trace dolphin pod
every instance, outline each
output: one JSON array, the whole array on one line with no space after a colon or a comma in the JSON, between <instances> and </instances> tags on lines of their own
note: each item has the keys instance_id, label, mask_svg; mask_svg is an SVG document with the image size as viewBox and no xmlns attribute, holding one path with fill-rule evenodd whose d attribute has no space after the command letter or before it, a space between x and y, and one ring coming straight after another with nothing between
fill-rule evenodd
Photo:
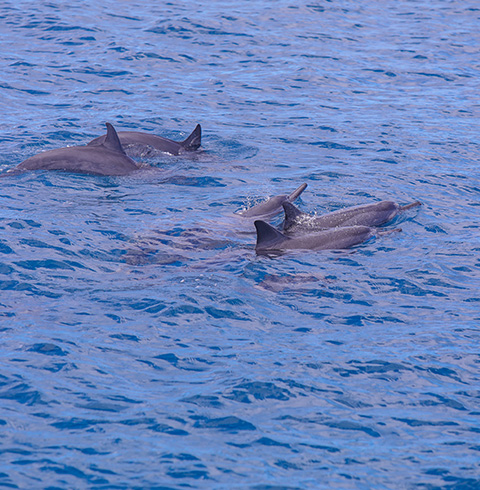
<instances>
[{"instance_id":1,"label":"dolphin pod","mask_svg":"<svg viewBox=\"0 0 480 490\"><path fill-rule=\"evenodd\" d=\"M124 148L123 143L128 148L135 146L152 147L159 150L176 155L198 149L201 143L201 126L197 125L193 132L183 142L176 142L159 136L138 132L123 132L117 133L115 129L110 123L106 123L107 130L106 134L93 140L85 146L75 146L45 151L31 157L2 175L13 175L31 170L54 170L104 176L121 176L129 174L143 167L128 156Z\"/></svg>"},{"instance_id":2,"label":"dolphin pod","mask_svg":"<svg viewBox=\"0 0 480 490\"><path fill-rule=\"evenodd\" d=\"M285 218L283 226L283 230L285 234L305 233L309 233L329 228L351 226L379 226L391 220L401 212L422 204L418 201L402 206L392 201L380 201L380 202L341 209L333 212L318 216L311 216L305 213L300 210L290 202L285 202L282 204L285 212Z\"/></svg>"},{"instance_id":3,"label":"dolphin pod","mask_svg":"<svg viewBox=\"0 0 480 490\"><path fill-rule=\"evenodd\" d=\"M201 145L201 127L198 123L192 133L183 141L179 142L156 135L142 132L128 131L121 131L117 132L120 142L128 155L130 149L137 148L147 149L149 148L174 155L179 155L188 152L196 151ZM89 142L87 146L94 146L103 144L108 135L103 135Z\"/></svg>"},{"instance_id":4,"label":"dolphin pod","mask_svg":"<svg viewBox=\"0 0 480 490\"><path fill-rule=\"evenodd\" d=\"M420 205L419 200L403 206L391 201L385 201L346 208L319 216L311 216L297 208L293 203L306 189L308 184L304 183L291 193L273 196L265 201L238 213L240 217L255 220L254 224L257 234L256 253L264 254L303 249L310 250L345 249L362 243L375 236L402 230L378 231L375 227L388 222L401 212ZM55 170L105 176L123 176L138 170L144 166L136 162L126 154L124 144L127 149L133 147L150 148L175 155L197 150L201 143L201 126L198 124L190 135L183 141L178 142L155 135L130 131L117 133L115 129L110 123L106 123L107 133L91 141L86 146L74 146L46 151L33 156L4 173L1 177L25 172L31 170ZM264 221L273 217L282 211L282 207L285 213L283 233Z\"/></svg>"},{"instance_id":5,"label":"dolphin pod","mask_svg":"<svg viewBox=\"0 0 480 490\"><path fill-rule=\"evenodd\" d=\"M257 219L254 223L257 232L256 253L261 254L279 253L289 250L325 250L346 249L364 242L375 236L385 235L395 231L401 231L400 228L384 231L374 228L391 220L401 212L422 205L418 200L402 207L393 201L383 201L376 203L350 207L320 216L311 216L301 211L291 203L292 199L284 199L281 203L285 213L285 219L283 225L283 233L264 221Z\"/></svg>"}]
</instances>

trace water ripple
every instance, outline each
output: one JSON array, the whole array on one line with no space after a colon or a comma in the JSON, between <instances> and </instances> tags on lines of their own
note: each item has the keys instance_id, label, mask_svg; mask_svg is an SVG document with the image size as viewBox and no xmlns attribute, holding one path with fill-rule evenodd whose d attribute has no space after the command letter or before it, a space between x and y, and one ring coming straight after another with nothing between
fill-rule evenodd
<instances>
[{"instance_id":1,"label":"water ripple","mask_svg":"<svg viewBox=\"0 0 480 490\"><path fill-rule=\"evenodd\" d=\"M478 136L475 121L478 90L477 9L448 3L389 2L380 9L372 2L257 4L213 0L205 5L136 3L128 11L116 2L93 3L0 5L2 25L0 91L3 100L1 172L38 152L69 145L82 145L103 133L106 120L123 130L141 130L181 141L197 122L203 127L202 151L177 157L140 151L135 158L150 168L120 179L41 171L0 180L0 330L2 334L0 485L9 488L212 488L291 489L478 488L478 370L479 312ZM420 199L422 208L399 216L385 228L402 227L402 233L380 237L346 252L299 252L272 258L255 255L255 227L234 213L275 195L290 192L304 181L309 186L296 204L308 213L320 213L386 199L404 204ZM281 227L281 214L271 223Z\"/></svg>"}]
</instances>

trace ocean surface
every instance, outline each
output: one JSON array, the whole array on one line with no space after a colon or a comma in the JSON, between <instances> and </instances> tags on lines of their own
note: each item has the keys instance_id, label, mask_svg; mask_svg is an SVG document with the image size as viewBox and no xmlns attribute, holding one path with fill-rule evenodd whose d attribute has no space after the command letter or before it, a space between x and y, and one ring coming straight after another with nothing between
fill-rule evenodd
<instances>
[{"instance_id":1,"label":"ocean surface","mask_svg":"<svg viewBox=\"0 0 480 490\"><path fill-rule=\"evenodd\" d=\"M476 1L232 0L153 2L53 0L48 2L8 1L0 2L0 173L41 151L85 143L104 133L106 121L120 130L139 130L182 141L199 122L204 130L201 151L177 157L162 153L143 160L150 168L122 178L36 171L0 179L0 489L247 489L251 490L348 489L480 489L480 61L480 6ZM400 214L383 229L403 228L345 251L297 251L274 257L256 256L254 225L236 213L277 194L288 194L304 182L309 185L296 204L305 212L316 214L387 199L404 205L419 199L423 206ZM280 226L281 214L270 221Z\"/></svg>"}]
</instances>

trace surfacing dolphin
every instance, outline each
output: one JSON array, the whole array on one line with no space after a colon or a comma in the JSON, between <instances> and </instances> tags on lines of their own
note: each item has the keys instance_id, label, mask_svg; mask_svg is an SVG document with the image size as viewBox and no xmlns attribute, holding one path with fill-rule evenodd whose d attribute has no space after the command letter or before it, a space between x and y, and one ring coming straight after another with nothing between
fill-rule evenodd
<instances>
[{"instance_id":1,"label":"surfacing dolphin","mask_svg":"<svg viewBox=\"0 0 480 490\"><path fill-rule=\"evenodd\" d=\"M369 239L377 234L375 229L371 227L361 226L354 226L334 228L327 229L313 234L295 236L290 237L282 233L264 221L258 220L254 222L257 233L256 252L260 254L264 253L279 252L287 250L326 250L345 249L361 243Z\"/></svg>"},{"instance_id":2,"label":"surfacing dolphin","mask_svg":"<svg viewBox=\"0 0 480 490\"><path fill-rule=\"evenodd\" d=\"M137 150L134 152L136 154L139 148L143 150L153 149L175 155L179 155L188 152L196 151L201 145L201 127L198 123L192 133L183 141L178 142L156 135L142 132L128 131L120 131L117 133L121 143L128 154L130 150ZM105 141L106 135L102 135L89 142L87 146L93 146L101 144Z\"/></svg>"},{"instance_id":3,"label":"surfacing dolphin","mask_svg":"<svg viewBox=\"0 0 480 490\"><path fill-rule=\"evenodd\" d=\"M329 228L351 226L378 226L391 220L401 212L414 207L422 205L419 201L403 206L391 201L382 201L376 203L345 208L324 215L316 216L312 216L300 210L290 202L284 202L283 206L285 213L285 218L283 226L283 230L286 234L309 233Z\"/></svg>"},{"instance_id":4,"label":"surfacing dolphin","mask_svg":"<svg viewBox=\"0 0 480 490\"><path fill-rule=\"evenodd\" d=\"M280 212L284 203L294 201L300 196L307 186L308 184L304 183L288 195L279 195L269 198L268 200L239 213L239 215L245 218L255 218L259 217L266 218L271 218Z\"/></svg>"},{"instance_id":5,"label":"surfacing dolphin","mask_svg":"<svg viewBox=\"0 0 480 490\"><path fill-rule=\"evenodd\" d=\"M120 176L128 174L141 168L136 162L126 155L121 144L114 128L110 123L106 123L107 130L107 134L103 143L95 146L76 146L56 149L43 152L29 158L4 174L3 176L21 173L32 170L55 170L87 174L107 176Z\"/></svg>"}]
</instances>

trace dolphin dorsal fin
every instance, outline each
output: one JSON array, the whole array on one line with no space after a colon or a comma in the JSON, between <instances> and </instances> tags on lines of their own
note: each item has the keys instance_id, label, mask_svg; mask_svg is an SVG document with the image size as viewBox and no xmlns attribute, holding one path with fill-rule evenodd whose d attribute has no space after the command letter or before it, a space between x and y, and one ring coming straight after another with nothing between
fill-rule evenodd
<instances>
[{"instance_id":1,"label":"dolphin dorsal fin","mask_svg":"<svg viewBox=\"0 0 480 490\"><path fill-rule=\"evenodd\" d=\"M191 134L182 142L181 141L181 146L185 149L189 151L194 151L198 149L201 145L201 128L200 124L197 124L197 125Z\"/></svg>"},{"instance_id":2,"label":"dolphin dorsal fin","mask_svg":"<svg viewBox=\"0 0 480 490\"><path fill-rule=\"evenodd\" d=\"M282 204L285 213L285 217L284 228L285 230L289 228L301 218L307 214L304 213L294 205L287 201Z\"/></svg>"},{"instance_id":3,"label":"dolphin dorsal fin","mask_svg":"<svg viewBox=\"0 0 480 490\"><path fill-rule=\"evenodd\" d=\"M275 249L275 245L276 246L290 239L282 233L264 221L260 220L256 220L254 223L257 233L257 240L256 249Z\"/></svg>"},{"instance_id":4,"label":"dolphin dorsal fin","mask_svg":"<svg viewBox=\"0 0 480 490\"><path fill-rule=\"evenodd\" d=\"M106 124L107 130L107 134L104 141L102 145L111 150L119 152L125 155L125 152L120 141L117 133L115 129L111 124L107 122Z\"/></svg>"}]
</instances>

